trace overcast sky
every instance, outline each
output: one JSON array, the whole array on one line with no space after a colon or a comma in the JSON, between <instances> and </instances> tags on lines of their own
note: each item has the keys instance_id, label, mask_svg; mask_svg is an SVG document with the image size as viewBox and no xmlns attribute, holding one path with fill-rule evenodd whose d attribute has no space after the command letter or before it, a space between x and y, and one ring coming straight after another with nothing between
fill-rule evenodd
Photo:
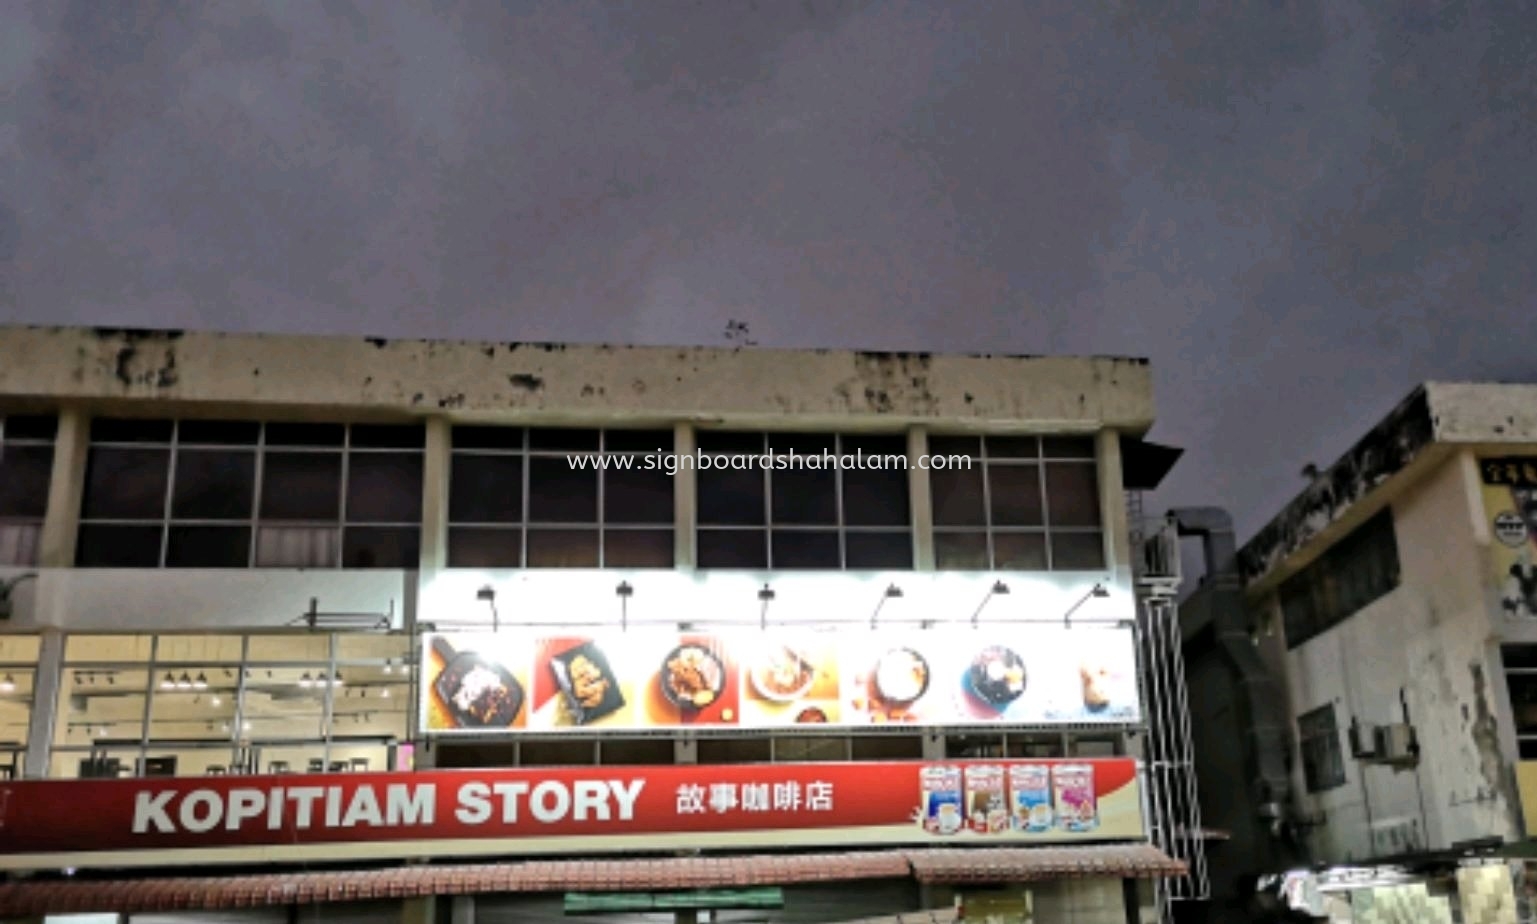
<instances>
[{"instance_id":1,"label":"overcast sky","mask_svg":"<svg viewBox=\"0 0 1537 924\"><path fill-rule=\"evenodd\" d=\"M1190 450L1158 503L1224 503L1248 535L1302 487L1302 465L1331 461L1417 382L1427 378L1537 378L1534 218L1537 210L1537 2L1238 2L1234 3L958 2L456 2L131 2L11 0L0 5L0 321L513 340L721 344L728 320L743 320L762 346L1145 355L1154 360L1161 419L1152 436Z\"/></svg>"}]
</instances>

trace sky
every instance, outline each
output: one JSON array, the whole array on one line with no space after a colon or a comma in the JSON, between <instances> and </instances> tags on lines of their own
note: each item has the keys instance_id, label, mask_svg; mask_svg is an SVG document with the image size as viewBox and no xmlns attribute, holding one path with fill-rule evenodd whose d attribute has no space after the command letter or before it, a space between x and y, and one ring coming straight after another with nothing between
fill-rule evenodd
<instances>
[{"instance_id":1,"label":"sky","mask_svg":"<svg viewBox=\"0 0 1537 924\"><path fill-rule=\"evenodd\" d=\"M197 3L12 0L0 5L0 323L128 326L405 337L720 345L735 320L763 347L1147 356L1153 363L1159 420L1149 437L1188 451L1150 505L1227 505L1247 537L1304 487L1303 465L1327 465L1423 379L1537 380L1537 0L1389 2L944 2L461 0L209 0Z\"/></svg>"}]
</instances>

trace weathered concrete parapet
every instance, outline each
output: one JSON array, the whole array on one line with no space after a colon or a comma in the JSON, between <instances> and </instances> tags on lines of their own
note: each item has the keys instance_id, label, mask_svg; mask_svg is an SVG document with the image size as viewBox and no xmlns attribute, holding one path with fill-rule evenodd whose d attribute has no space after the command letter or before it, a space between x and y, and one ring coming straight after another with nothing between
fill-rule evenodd
<instances>
[{"instance_id":1,"label":"weathered concrete parapet","mask_svg":"<svg viewBox=\"0 0 1537 924\"><path fill-rule=\"evenodd\" d=\"M1420 386L1298 496L1241 548L1238 555L1243 580L1250 585L1270 578L1297 553L1348 514L1367 514L1359 506L1376 489L1437 447L1513 444L1537 444L1537 384L1429 383Z\"/></svg>"},{"instance_id":2,"label":"weathered concrete parapet","mask_svg":"<svg viewBox=\"0 0 1537 924\"><path fill-rule=\"evenodd\" d=\"M794 415L803 426L868 418L889 424L945 418L949 424L1093 430L1105 426L1140 434L1152 425L1153 405L1150 369L1143 359L900 354L843 351L486 343L29 327L0 328L0 398L39 397L107 403L148 399L216 405L245 403L336 410L445 414L470 419L513 415L534 422L559 423L622 417L757 423Z\"/></svg>"}]
</instances>

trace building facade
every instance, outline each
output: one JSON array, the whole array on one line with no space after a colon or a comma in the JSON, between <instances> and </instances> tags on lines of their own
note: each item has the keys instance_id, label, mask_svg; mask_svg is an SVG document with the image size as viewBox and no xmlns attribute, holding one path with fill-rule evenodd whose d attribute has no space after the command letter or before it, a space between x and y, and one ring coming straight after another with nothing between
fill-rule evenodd
<instances>
[{"instance_id":1,"label":"building facade","mask_svg":"<svg viewBox=\"0 0 1537 924\"><path fill-rule=\"evenodd\" d=\"M593 859L624 851L674 855L653 872L605 859L632 891L741 884L745 863L752 883L783 890L775 913L824 920L949 907L979 874L873 821L794 821L782 829L665 819L631 836L485 837L436 829L406 843L344 835L359 789L429 779L441 790L479 771L498 793L610 767L673 785L681 768L731 768L734 795L822 766L879 775L1035 761L1053 773L1136 764L1150 729L1137 652L1145 649L1125 484L1162 475L1142 437L1154 418L1148 366L1136 360L451 343L11 327L0 332L0 762L14 842L6 866L34 879L0 887L2 910L156 911L238 901L186 869L329 861L342 865L308 895L338 913L372 899L421 921L452 895L454 918L541 914L562 894L615 892L613 882L593 884ZM988 901L1031 902L1040 920L1125 921L1156 915L1155 891L1137 881L1183 869L1149 842L1162 829L1138 769L1125 792L1099 795L1105 819L1123 798L1126 828L997 843ZM95 844L26 833L26 812L42 800L134 800L135 835L153 834L166 801L128 781L169 780L163 799L240 801L229 787L282 777L344 787L349 800L309 843L274 800L271 840L197 841L216 823L188 808L175 845L102 829ZM988 646L1005 670L1022 663L1042 689L1061 660L1084 700L1010 712L1017 688L987 709L983 672L939 698L947 647L986 637L1056 639L1052 658ZM859 657L903 650L922 675L914 695L882 696ZM456 879L426 861L522 858L545 856L539 887L515 885L505 862ZM103 870L180 871L181 899L147 899ZM1129 668L1088 665L1095 630L1126 633ZM763 679L776 649L808 673L779 689ZM280 907L306 902L251 879L246 904ZM418 864L369 879L352 867L386 861ZM1125 712L1096 691L1113 680L1128 692ZM713 867L675 855L704 848L726 851ZM80 869L72 881L45 882L48 865ZM812 669L806 652L825 642L829 667ZM748 847L773 850L774 864L741 857ZM798 454L841 464L775 463Z\"/></svg>"},{"instance_id":2,"label":"building facade","mask_svg":"<svg viewBox=\"0 0 1537 924\"><path fill-rule=\"evenodd\" d=\"M1204 586L1182 611L1192 641L1231 604L1241 610L1233 624L1250 638L1256 658L1250 669L1241 669L1207 638L1201 655L1190 654L1191 670L1209 690L1236 689L1251 677L1284 693L1286 740L1246 741L1247 779L1264 763L1274 784L1267 798L1250 790L1231 800L1203 786L1204 814L1213 824L1246 833L1211 850L1219 890L1236 871L1277 872L1276 864L1357 865L1442 857L1445 902L1459 902L1456 867L1475 855L1505 857L1523 851L1533 806L1522 797L1536 750L1526 742L1534 727L1528 716L1537 627L1531 616L1537 506L1537 388L1527 385L1429 383L1413 393L1326 471L1307 471L1307 487L1228 561L1211 564L1242 590L1227 600L1218 586ZM1222 753L1222 711L1212 706L1196 734L1198 768L1215 768L1235 755Z\"/></svg>"}]
</instances>

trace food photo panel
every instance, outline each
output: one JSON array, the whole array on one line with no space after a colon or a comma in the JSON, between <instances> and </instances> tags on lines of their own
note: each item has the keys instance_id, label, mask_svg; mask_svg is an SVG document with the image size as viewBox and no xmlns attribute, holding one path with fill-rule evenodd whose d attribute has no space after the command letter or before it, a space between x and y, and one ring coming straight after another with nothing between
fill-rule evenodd
<instances>
[{"instance_id":1,"label":"food photo panel","mask_svg":"<svg viewBox=\"0 0 1537 924\"><path fill-rule=\"evenodd\" d=\"M634 721L636 698L630 665L626 663L627 647L609 644L607 639L583 636L540 639L535 646L530 729L569 729L626 727Z\"/></svg>"},{"instance_id":2,"label":"food photo panel","mask_svg":"<svg viewBox=\"0 0 1537 924\"><path fill-rule=\"evenodd\" d=\"M426 728L434 732L485 732L526 727L528 723L529 649L513 640L489 636L435 636L430 637L425 654L424 689Z\"/></svg>"},{"instance_id":3,"label":"food photo panel","mask_svg":"<svg viewBox=\"0 0 1537 924\"><path fill-rule=\"evenodd\" d=\"M831 632L809 632L744 637L738 645L744 682L741 699L743 724L756 727L802 724L837 724L841 722L838 638Z\"/></svg>"},{"instance_id":4,"label":"food photo panel","mask_svg":"<svg viewBox=\"0 0 1537 924\"><path fill-rule=\"evenodd\" d=\"M642 678L643 727L669 727L683 725L736 725L740 723L740 680L735 659L725 638L709 634L687 634L661 638L661 643L636 644L635 654L644 661L637 676Z\"/></svg>"},{"instance_id":5,"label":"food photo panel","mask_svg":"<svg viewBox=\"0 0 1537 924\"><path fill-rule=\"evenodd\" d=\"M945 641L937 633L872 633L852 636L842 648L841 661L846 674L843 685L844 723L853 725L940 722L949 719L953 706L942 691L947 683L956 679Z\"/></svg>"}]
</instances>

